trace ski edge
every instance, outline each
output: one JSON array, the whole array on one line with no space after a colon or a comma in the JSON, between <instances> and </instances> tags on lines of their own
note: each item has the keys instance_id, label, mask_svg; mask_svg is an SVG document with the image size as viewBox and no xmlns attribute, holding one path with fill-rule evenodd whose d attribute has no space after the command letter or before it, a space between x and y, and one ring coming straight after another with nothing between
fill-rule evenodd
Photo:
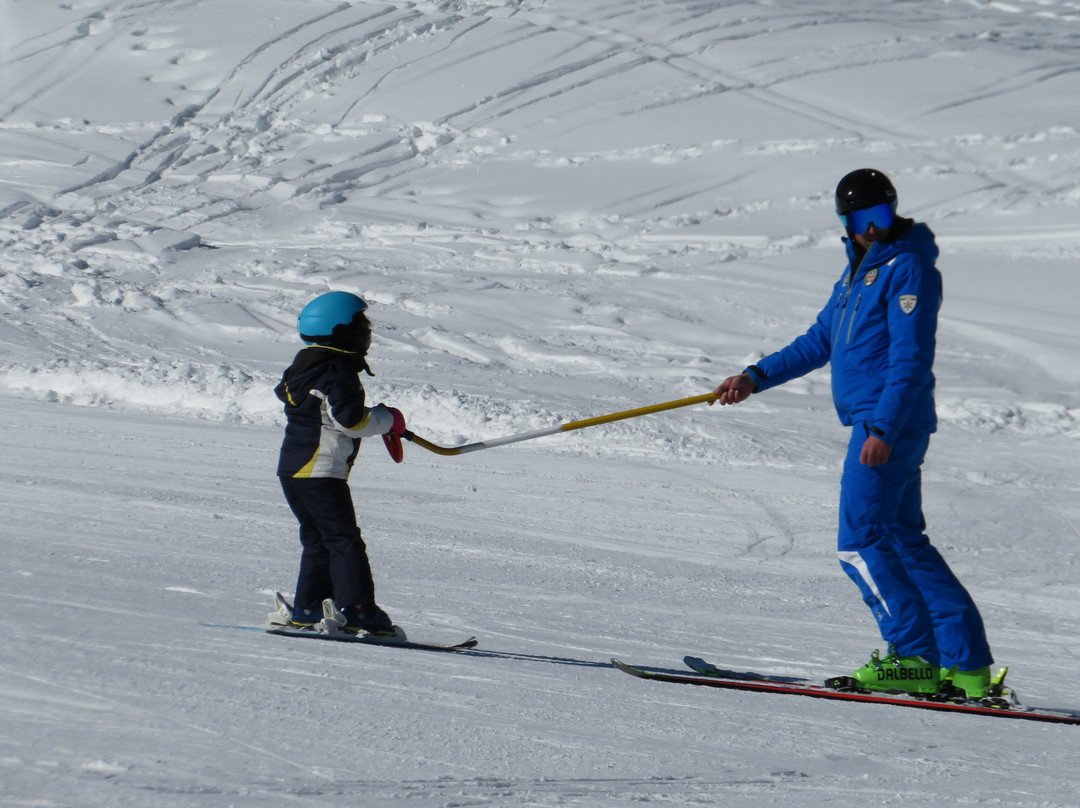
<instances>
[{"instance_id":1,"label":"ski edge","mask_svg":"<svg viewBox=\"0 0 1080 808\"><path fill-rule=\"evenodd\" d=\"M999 709L969 705L911 699L887 695L840 692L815 685L786 684L763 680L726 679L715 676L698 676L664 673L642 669L614 658L610 661L616 669L641 679L664 682L787 695L797 695L829 700L867 703L898 706L944 712L950 712L1064 724L1080 725L1080 713L1033 708L1015 709Z\"/></svg>"}]
</instances>

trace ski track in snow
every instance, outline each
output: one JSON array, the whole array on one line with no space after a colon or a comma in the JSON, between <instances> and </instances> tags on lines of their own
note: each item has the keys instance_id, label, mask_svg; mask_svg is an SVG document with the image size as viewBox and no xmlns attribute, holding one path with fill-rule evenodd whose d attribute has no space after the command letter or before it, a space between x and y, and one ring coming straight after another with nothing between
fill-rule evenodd
<instances>
[{"instance_id":1,"label":"ski track in snow","mask_svg":"<svg viewBox=\"0 0 1080 808\"><path fill-rule=\"evenodd\" d=\"M1017 727L654 686L611 673L608 658L675 667L686 652L729 666L820 678L866 657L876 634L833 559L834 501L844 438L830 406L828 372L818 372L737 408L690 408L462 457L438 458L410 445L400 468L367 442L354 484L384 605L418 638L481 637L477 652L450 656L299 642L202 624L254 625L296 573L294 526L272 478L281 410L270 389L296 349L295 312L327 288L354 290L371 302L376 329L369 397L401 407L416 433L450 446L701 393L806 328L842 267L831 194L838 176L862 164L886 169L900 189L902 212L929 221L940 237L945 290L937 364L940 429L924 474L931 535L980 602L998 656L1027 700L1077 708L1076 474L1080 144L1077 98L1080 3L1063 0L888 2L859 7L830 0L756 2L508 0L437 2L82 0L7 4L0 36L0 392L4 416L5 591L11 609L0 654L0 805L695 805L950 805L1075 806L1080 764L1067 728Z\"/></svg>"},{"instance_id":2,"label":"ski track in snow","mask_svg":"<svg viewBox=\"0 0 1080 808\"><path fill-rule=\"evenodd\" d=\"M523 404L508 416L523 429L544 372L578 374L623 400L678 384L695 393L716 381L712 362L744 349L746 332L772 341L746 283L754 263L779 256L831 275L835 259L816 250L832 241L835 227L821 211L829 179L856 156L911 166L898 183L925 181L917 213L944 220L1004 206L1013 212L1080 198L1078 186L1047 170L1079 142L1075 125L1015 131L956 131L953 112L1017 97L1067 71L1072 62L1056 49L1072 35L1067 6L1039 6L1020 32L1001 27L996 13L968 22L954 4L925 4L892 29L890 7L853 16L836 14L829 3L758 6L658 4L584 10L557 4L315 4L271 6L272 34L252 30L225 45L215 31L192 23L208 6L196 2L183 10L155 3L135 14L101 3L15 52L14 66L64 56L14 96L0 129L17 140L31 131L62 149L92 144L115 158L91 152L83 181L59 180L49 201L17 196L3 205L8 262L3 287L14 308L46 309L43 317L8 316L8 328L36 332L29 355L7 360L6 387L70 402L189 410L193 415L229 418L265 423L276 416L256 395L277 370L251 342L290 341L293 311L326 286L352 287L385 306L384 333L395 349L382 358L403 388L416 387L408 368L424 355L423 379L440 390L470 364L505 373ZM137 123L28 119L28 106L61 93L70 70L125 47L144 71L137 92L180 108L169 117ZM920 82L940 71L936 63L989 63L987 76L905 97L904 123L886 126L881 104L818 93L845 77L905 69ZM704 290L700 308L663 307L663 290L680 282ZM997 250L1029 256L1049 234L1047 230L1008 234ZM537 312L578 328L523 334L518 329ZM1080 229L1054 233L1054 258L1076 256ZM1050 40L1014 75L1001 75L1033 37ZM761 118L798 137L760 141ZM716 314L734 314L731 334L710 335ZM1058 34L1029 20L1054 13L1068 27ZM479 312L494 305L510 314L478 329ZM760 195L783 175L790 200ZM225 22L241 14L244 3L228 3L218 12ZM71 176L58 163L41 168L42 179ZM981 429L987 415L959 415L965 425ZM507 396L473 389L491 408ZM498 173L509 173L519 187L500 191ZM471 283L441 281L446 272L465 275ZM1016 399L1007 408L1048 405ZM585 193L581 211L565 206Z\"/></svg>"}]
</instances>

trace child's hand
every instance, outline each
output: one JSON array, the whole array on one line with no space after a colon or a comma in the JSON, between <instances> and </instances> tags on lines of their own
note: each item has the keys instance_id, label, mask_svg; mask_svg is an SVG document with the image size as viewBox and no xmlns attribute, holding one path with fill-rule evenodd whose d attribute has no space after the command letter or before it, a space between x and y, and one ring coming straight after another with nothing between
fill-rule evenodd
<instances>
[{"instance_id":1,"label":"child's hand","mask_svg":"<svg viewBox=\"0 0 1080 808\"><path fill-rule=\"evenodd\" d=\"M393 423L389 431L391 433L400 437L406 430L406 424L405 419L401 411L396 408L390 407L385 407L393 415Z\"/></svg>"},{"instance_id":2,"label":"child's hand","mask_svg":"<svg viewBox=\"0 0 1080 808\"><path fill-rule=\"evenodd\" d=\"M406 432L406 426L405 419L402 413L396 408L379 405L385 408L393 417L393 422L390 428L382 437L387 450L394 462L399 463L403 462L403 448L401 440L401 436Z\"/></svg>"}]
</instances>

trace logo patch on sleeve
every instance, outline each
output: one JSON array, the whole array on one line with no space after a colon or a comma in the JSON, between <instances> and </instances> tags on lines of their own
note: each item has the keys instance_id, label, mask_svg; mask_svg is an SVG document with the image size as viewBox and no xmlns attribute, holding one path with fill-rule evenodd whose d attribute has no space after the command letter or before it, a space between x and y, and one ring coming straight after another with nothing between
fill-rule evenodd
<instances>
[{"instance_id":1,"label":"logo patch on sleeve","mask_svg":"<svg viewBox=\"0 0 1080 808\"><path fill-rule=\"evenodd\" d=\"M911 314L916 308L918 301L917 295L906 294L899 297L899 305L902 311L906 314Z\"/></svg>"}]
</instances>

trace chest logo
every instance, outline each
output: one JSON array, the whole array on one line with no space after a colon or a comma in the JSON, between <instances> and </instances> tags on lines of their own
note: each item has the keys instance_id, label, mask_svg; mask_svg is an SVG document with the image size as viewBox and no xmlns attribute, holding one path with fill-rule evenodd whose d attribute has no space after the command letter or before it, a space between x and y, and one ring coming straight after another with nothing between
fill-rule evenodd
<instances>
[{"instance_id":1,"label":"chest logo","mask_svg":"<svg viewBox=\"0 0 1080 808\"><path fill-rule=\"evenodd\" d=\"M918 299L916 295L906 294L899 297L899 305L902 311L906 314L911 314L915 309L917 305Z\"/></svg>"},{"instance_id":2,"label":"chest logo","mask_svg":"<svg viewBox=\"0 0 1080 808\"><path fill-rule=\"evenodd\" d=\"M868 287L874 284L878 278L879 271L876 267L867 271L864 280L864 284Z\"/></svg>"}]
</instances>

